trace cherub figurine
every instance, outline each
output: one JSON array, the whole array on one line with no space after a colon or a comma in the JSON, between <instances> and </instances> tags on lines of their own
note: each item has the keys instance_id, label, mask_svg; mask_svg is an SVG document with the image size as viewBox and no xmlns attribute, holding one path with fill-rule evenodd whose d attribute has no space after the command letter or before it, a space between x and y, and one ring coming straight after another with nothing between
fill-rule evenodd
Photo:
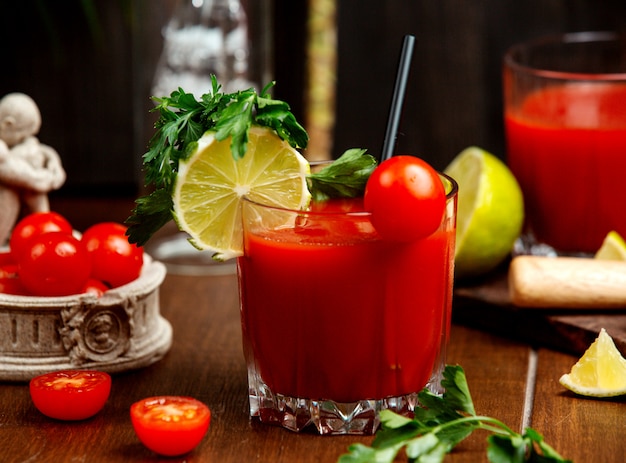
<instances>
[{"instance_id":1,"label":"cherub figurine","mask_svg":"<svg viewBox=\"0 0 626 463\"><path fill-rule=\"evenodd\" d=\"M52 148L39 142L36 136L41 126L41 116L38 106L28 95L21 93L9 93L0 100L0 246L6 242L23 206L27 212L49 211L48 193L61 187L65 181L66 175L57 152Z\"/></svg>"}]
</instances>

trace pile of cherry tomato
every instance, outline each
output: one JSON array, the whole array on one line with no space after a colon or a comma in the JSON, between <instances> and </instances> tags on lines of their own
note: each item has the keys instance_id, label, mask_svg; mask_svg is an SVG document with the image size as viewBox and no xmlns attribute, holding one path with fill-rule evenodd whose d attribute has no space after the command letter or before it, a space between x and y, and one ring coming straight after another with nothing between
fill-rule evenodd
<instances>
[{"instance_id":1,"label":"pile of cherry tomato","mask_svg":"<svg viewBox=\"0 0 626 463\"><path fill-rule=\"evenodd\" d=\"M143 249L128 242L125 225L113 222L104 222L91 226L78 238L74 233L73 227L67 219L55 212L38 212L26 216L15 225L9 240L9 250L0 253L0 292L17 295L48 296L64 296L89 292L101 297L106 290L126 284L138 278L143 264Z\"/></svg>"}]
</instances>

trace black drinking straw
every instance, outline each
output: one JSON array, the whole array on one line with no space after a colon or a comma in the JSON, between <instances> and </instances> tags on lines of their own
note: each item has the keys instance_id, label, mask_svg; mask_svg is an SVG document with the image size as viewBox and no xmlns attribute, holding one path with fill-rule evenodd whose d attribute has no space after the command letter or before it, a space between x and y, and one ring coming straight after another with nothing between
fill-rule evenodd
<instances>
[{"instance_id":1,"label":"black drinking straw","mask_svg":"<svg viewBox=\"0 0 626 463\"><path fill-rule=\"evenodd\" d=\"M381 162L389 158L393 155L402 108L407 83L409 74L415 39L411 34L404 37L396 78L386 130L381 156Z\"/></svg>"}]
</instances>

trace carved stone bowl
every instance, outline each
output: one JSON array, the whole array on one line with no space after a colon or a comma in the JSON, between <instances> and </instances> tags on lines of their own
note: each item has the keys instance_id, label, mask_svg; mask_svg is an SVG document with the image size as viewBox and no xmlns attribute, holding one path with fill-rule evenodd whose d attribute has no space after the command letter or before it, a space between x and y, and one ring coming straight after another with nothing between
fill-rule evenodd
<instances>
[{"instance_id":1,"label":"carved stone bowl","mask_svg":"<svg viewBox=\"0 0 626 463\"><path fill-rule=\"evenodd\" d=\"M0 381L27 381L40 374L59 369L96 369L112 373L145 367L161 359L170 348L172 340L172 327L160 314L159 288L166 274L165 266L144 253L144 265L140 276L137 280L106 292L100 298L86 294L63 297L35 297L0 294Z\"/></svg>"}]
</instances>

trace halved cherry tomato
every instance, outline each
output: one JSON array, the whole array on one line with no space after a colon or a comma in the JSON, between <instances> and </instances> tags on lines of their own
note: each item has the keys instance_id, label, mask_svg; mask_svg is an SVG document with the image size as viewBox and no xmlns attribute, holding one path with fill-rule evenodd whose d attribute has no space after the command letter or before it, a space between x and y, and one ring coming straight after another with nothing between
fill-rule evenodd
<instances>
[{"instance_id":1,"label":"halved cherry tomato","mask_svg":"<svg viewBox=\"0 0 626 463\"><path fill-rule=\"evenodd\" d=\"M40 234L55 231L65 232L71 234L73 230L69 221L59 214L55 212L36 212L26 216L16 224L11 234L9 242L10 251L16 261L26 248L29 239Z\"/></svg>"},{"instance_id":2,"label":"halved cherry tomato","mask_svg":"<svg viewBox=\"0 0 626 463\"><path fill-rule=\"evenodd\" d=\"M18 258L18 273L24 287L35 296L62 296L80 293L90 276L91 266L89 255L82 242L70 234L62 232L48 232L31 238Z\"/></svg>"},{"instance_id":3,"label":"halved cherry tomato","mask_svg":"<svg viewBox=\"0 0 626 463\"><path fill-rule=\"evenodd\" d=\"M113 222L103 222L91 226L83 233L82 240L91 257L92 263L92 277L106 283L111 287L117 287L130 282L138 278L143 264L143 249L134 244L129 243L126 231L127 227L121 224Z\"/></svg>"},{"instance_id":4,"label":"halved cherry tomato","mask_svg":"<svg viewBox=\"0 0 626 463\"><path fill-rule=\"evenodd\" d=\"M175 456L187 453L194 449L204 437L209 427L211 415L209 408L203 403L191 397L169 396L158 396L144 399L133 404L130 410L131 422L140 441L148 448L156 453L166 456Z\"/></svg>"},{"instance_id":5,"label":"halved cherry tomato","mask_svg":"<svg viewBox=\"0 0 626 463\"><path fill-rule=\"evenodd\" d=\"M47 373L33 378L30 382L30 392L34 405L40 412L49 417L61 420L82 420L92 417L103 408L109 396L111 388L111 376L104 372L89 370L64 370Z\"/></svg>"},{"instance_id":6,"label":"halved cherry tomato","mask_svg":"<svg viewBox=\"0 0 626 463\"><path fill-rule=\"evenodd\" d=\"M366 185L364 200L365 209L372 213L371 220L375 228L384 239L396 241L412 241L424 238L436 231L442 221L446 200L444 186L437 173L430 165L417 157L406 155L399 155L383 161L372 173Z\"/></svg>"}]
</instances>

